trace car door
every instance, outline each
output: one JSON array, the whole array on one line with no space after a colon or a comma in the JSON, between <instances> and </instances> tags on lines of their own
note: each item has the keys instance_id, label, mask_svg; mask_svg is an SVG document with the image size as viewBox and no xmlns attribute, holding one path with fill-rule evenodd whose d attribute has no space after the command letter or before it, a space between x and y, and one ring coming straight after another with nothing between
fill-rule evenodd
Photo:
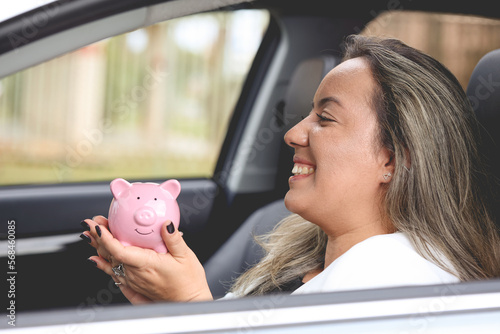
<instances>
[{"instance_id":1,"label":"car door","mask_svg":"<svg viewBox=\"0 0 500 334\"><path fill-rule=\"evenodd\" d=\"M181 4L153 1L136 4L114 1L105 6L87 1L56 1L0 24L1 77L0 116L2 126L0 208L2 215L2 247L10 251L1 255L12 264L8 272L15 277L15 294L18 311L74 306L82 307L124 302L123 297L105 274L86 265L85 260L95 252L78 237L82 230L79 221L98 215L107 215L112 197L108 185L113 178L120 177L139 182L160 182L174 177L180 181L182 190L178 199L181 215L180 227L186 240L203 262L209 257L253 209L265 202L266 198L255 192L243 209L234 207L234 197L225 185L227 164L241 135L244 119L258 90L277 36L268 12L261 10L246 10L237 6L222 11L218 10L219 3L210 1L186 11ZM247 30L246 39L240 41L234 32ZM162 23L167 18L194 14Z\"/></svg>"}]
</instances>

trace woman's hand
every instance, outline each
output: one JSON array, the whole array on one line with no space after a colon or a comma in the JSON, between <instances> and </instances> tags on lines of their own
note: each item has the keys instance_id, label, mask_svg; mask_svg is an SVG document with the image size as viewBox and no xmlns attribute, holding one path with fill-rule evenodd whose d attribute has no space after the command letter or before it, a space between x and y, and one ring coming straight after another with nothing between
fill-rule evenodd
<instances>
[{"instance_id":1,"label":"woman's hand","mask_svg":"<svg viewBox=\"0 0 500 334\"><path fill-rule=\"evenodd\" d=\"M162 226L161 235L168 249L168 254L159 254L152 250L131 246L125 247L107 230L108 223L106 218L99 216L92 220L88 219L84 222L89 225L89 230L83 233L90 238L90 244L98 251L98 256L93 256L88 259L95 262L97 267L105 272L115 280L125 296L131 302L136 304L154 301L197 301L213 299L206 280L204 269L196 256L183 240L181 232L175 229L174 225L169 220ZM112 268L117 266L123 264L125 276L118 276L114 274Z\"/></svg>"}]
</instances>

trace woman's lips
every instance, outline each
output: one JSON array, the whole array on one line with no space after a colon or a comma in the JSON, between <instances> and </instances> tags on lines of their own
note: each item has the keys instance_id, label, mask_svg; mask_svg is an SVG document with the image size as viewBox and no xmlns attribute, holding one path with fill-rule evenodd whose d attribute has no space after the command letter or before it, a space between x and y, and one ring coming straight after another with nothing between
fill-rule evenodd
<instances>
[{"instance_id":1,"label":"woman's lips","mask_svg":"<svg viewBox=\"0 0 500 334\"><path fill-rule=\"evenodd\" d=\"M308 176L314 173L316 169L316 166L312 163L300 157L296 156L295 155L293 159L294 165L292 171L293 177L304 176Z\"/></svg>"},{"instance_id":2,"label":"woman's lips","mask_svg":"<svg viewBox=\"0 0 500 334\"><path fill-rule=\"evenodd\" d=\"M315 170L314 167L297 163L295 163L293 168L292 170L292 174L294 174L294 176L301 175L309 175L313 173L314 173Z\"/></svg>"},{"instance_id":3,"label":"woman's lips","mask_svg":"<svg viewBox=\"0 0 500 334\"><path fill-rule=\"evenodd\" d=\"M316 167L310 163L304 160L296 158L294 158L294 165L292 171L291 171L293 175L289 178L289 182L295 181L301 179L306 178L315 173Z\"/></svg>"},{"instance_id":4,"label":"woman's lips","mask_svg":"<svg viewBox=\"0 0 500 334\"><path fill-rule=\"evenodd\" d=\"M315 173L316 169L316 166L312 163L307 160L302 158L298 156L294 156L293 160L294 164L292 171L291 171L293 175L289 178L289 182L293 182L302 179L306 178Z\"/></svg>"}]
</instances>

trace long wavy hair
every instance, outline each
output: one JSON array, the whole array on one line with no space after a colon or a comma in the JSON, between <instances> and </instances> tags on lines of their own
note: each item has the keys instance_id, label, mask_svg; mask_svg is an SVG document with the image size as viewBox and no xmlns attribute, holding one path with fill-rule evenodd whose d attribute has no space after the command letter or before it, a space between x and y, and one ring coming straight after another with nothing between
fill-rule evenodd
<instances>
[{"instance_id":1,"label":"long wavy hair","mask_svg":"<svg viewBox=\"0 0 500 334\"><path fill-rule=\"evenodd\" d=\"M420 255L456 276L463 281L496 277L500 276L500 239L487 203L490 194L484 166L478 150L479 126L472 108L461 86L452 73L436 60L398 40L354 35L346 38L344 60L360 57L367 59L378 87L372 97L378 120L380 145L392 152L395 165L394 174L384 193L383 205L390 220L398 231L406 233ZM327 237L319 227L294 214L280 222L272 232L257 239L267 253L262 260L238 278L230 291L237 295L257 295L278 291L279 287L313 270L323 268Z\"/></svg>"}]
</instances>

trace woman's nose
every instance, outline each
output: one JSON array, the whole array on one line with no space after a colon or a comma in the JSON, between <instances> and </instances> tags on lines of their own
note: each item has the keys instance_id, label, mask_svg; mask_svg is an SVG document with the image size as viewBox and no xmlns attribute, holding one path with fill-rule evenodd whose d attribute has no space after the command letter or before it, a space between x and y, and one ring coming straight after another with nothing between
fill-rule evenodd
<instances>
[{"instance_id":1,"label":"woman's nose","mask_svg":"<svg viewBox=\"0 0 500 334\"><path fill-rule=\"evenodd\" d=\"M303 147L308 146L308 126L307 122L309 117L305 117L302 121L298 123L288 131L285 135L284 139L286 144L294 148L299 147Z\"/></svg>"}]
</instances>

